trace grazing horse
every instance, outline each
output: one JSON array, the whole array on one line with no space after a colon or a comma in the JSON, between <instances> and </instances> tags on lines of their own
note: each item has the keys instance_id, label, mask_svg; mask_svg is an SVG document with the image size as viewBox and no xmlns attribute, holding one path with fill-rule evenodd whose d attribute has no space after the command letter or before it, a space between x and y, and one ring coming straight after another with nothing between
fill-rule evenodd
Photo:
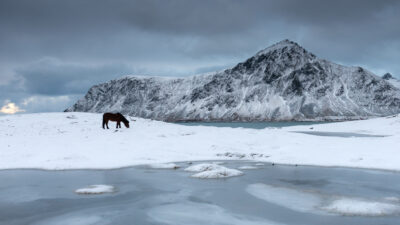
<instances>
[{"instance_id":1,"label":"grazing horse","mask_svg":"<svg viewBox=\"0 0 400 225\"><path fill-rule=\"evenodd\" d=\"M114 114L115 113L104 113L103 116L103 121L102 126L104 130L105 128L105 124L108 130L109 129L108 125L108 121L113 121L117 122L117 124L116 128L121 128L121 122L120 124L121 120L128 129L129 127L129 122L122 114L118 113Z\"/></svg>"}]
</instances>

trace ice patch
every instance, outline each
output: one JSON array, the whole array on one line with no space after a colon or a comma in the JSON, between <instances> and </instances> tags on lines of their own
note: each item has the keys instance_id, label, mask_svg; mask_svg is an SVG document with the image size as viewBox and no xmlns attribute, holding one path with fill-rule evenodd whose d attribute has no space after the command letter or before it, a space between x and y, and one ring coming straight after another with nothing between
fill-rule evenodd
<instances>
[{"instance_id":1,"label":"ice patch","mask_svg":"<svg viewBox=\"0 0 400 225\"><path fill-rule=\"evenodd\" d=\"M206 171L201 172L193 175L191 177L197 178L210 179L222 178L226 178L230 177L243 175L243 172L235 169L225 168L227 167L222 167L217 169Z\"/></svg>"},{"instance_id":2,"label":"ice patch","mask_svg":"<svg viewBox=\"0 0 400 225\"><path fill-rule=\"evenodd\" d=\"M259 166L264 166L266 164L262 163L257 163L254 165Z\"/></svg>"},{"instance_id":3,"label":"ice patch","mask_svg":"<svg viewBox=\"0 0 400 225\"><path fill-rule=\"evenodd\" d=\"M82 188L75 190L75 193L80 194L97 194L110 193L115 192L115 190L114 186L108 185L90 185L90 186L83 188Z\"/></svg>"},{"instance_id":4,"label":"ice patch","mask_svg":"<svg viewBox=\"0 0 400 225\"><path fill-rule=\"evenodd\" d=\"M189 224L194 225L216 224L227 225L244 225L242 224L251 225L278 225L280 224L263 219L243 216L236 213L232 213L218 206L210 204L200 203L196 203L188 202L186 203L180 203L164 205L156 207L152 209L148 212L148 216L153 220L160 223L164 224L179 225L185 225Z\"/></svg>"},{"instance_id":5,"label":"ice patch","mask_svg":"<svg viewBox=\"0 0 400 225\"><path fill-rule=\"evenodd\" d=\"M251 166L241 166L237 168L239 169L248 170L255 169L259 169L259 167Z\"/></svg>"},{"instance_id":6,"label":"ice patch","mask_svg":"<svg viewBox=\"0 0 400 225\"><path fill-rule=\"evenodd\" d=\"M316 209L321 205L322 201L320 197L316 196L316 194L289 188L277 186L268 185L264 184L251 184L245 189L248 193L258 198L277 205L296 211L310 213L315 213Z\"/></svg>"},{"instance_id":7,"label":"ice patch","mask_svg":"<svg viewBox=\"0 0 400 225\"><path fill-rule=\"evenodd\" d=\"M82 215L78 216L64 217L57 217L53 219L38 222L33 225L55 225L53 224L62 225L72 225L70 224L77 225L93 225L108 224L109 221L105 221L103 217L91 215Z\"/></svg>"},{"instance_id":8,"label":"ice patch","mask_svg":"<svg viewBox=\"0 0 400 225\"><path fill-rule=\"evenodd\" d=\"M181 167L174 163L157 163L155 164L149 164L149 167L155 169L177 169Z\"/></svg>"},{"instance_id":9,"label":"ice patch","mask_svg":"<svg viewBox=\"0 0 400 225\"><path fill-rule=\"evenodd\" d=\"M341 197L330 195L325 195L320 193L277 186L262 184L251 184L245 189L249 194L266 201L298 212L322 214L338 214L346 216L383 216L396 214L400 214L400 205L394 203L388 203L389 199L386 198L381 201L362 199L351 197Z\"/></svg>"},{"instance_id":10,"label":"ice patch","mask_svg":"<svg viewBox=\"0 0 400 225\"><path fill-rule=\"evenodd\" d=\"M388 203L370 201L357 199L347 198L336 200L332 202L328 205L320 208L329 212L349 216L380 216L391 215L400 213L400 206Z\"/></svg>"}]
</instances>

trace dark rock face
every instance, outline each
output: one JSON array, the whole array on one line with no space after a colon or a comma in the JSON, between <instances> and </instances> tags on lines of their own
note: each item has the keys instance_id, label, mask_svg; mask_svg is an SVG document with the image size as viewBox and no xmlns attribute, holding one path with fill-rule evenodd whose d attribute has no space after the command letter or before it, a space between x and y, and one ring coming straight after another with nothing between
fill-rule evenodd
<instances>
[{"instance_id":1,"label":"dark rock face","mask_svg":"<svg viewBox=\"0 0 400 225\"><path fill-rule=\"evenodd\" d=\"M393 76L389 73L387 73L383 75L382 78L382 79L386 80L393 79Z\"/></svg>"},{"instance_id":2,"label":"dark rock face","mask_svg":"<svg viewBox=\"0 0 400 225\"><path fill-rule=\"evenodd\" d=\"M254 56L230 69L218 73L181 78L143 77L130 76L93 86L88 92L85 97L65 111L73 111L96 112L116 111L134 116L170 121L255 121L308 120L355 119L363 117L388 115L400 112L400 90L383 79L360 67L347 67L339 65L320 59L297 44L287 40L285 40L259 52Z\"/></svg>"}]
</instances>

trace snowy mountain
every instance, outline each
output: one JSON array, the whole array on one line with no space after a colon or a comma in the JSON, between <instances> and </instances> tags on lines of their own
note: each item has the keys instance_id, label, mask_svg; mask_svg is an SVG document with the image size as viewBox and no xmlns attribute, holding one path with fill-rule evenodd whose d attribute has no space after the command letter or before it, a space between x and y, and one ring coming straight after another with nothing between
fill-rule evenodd
<instances>
[{"instance_id":1,"label":"snowy mountain","mask_svg":"<svg viewBox=\"0 0 400 225\"><path fill-rule=\"evenodd\" d=\"M93 86L84 97L65 111L96 112L116 111L134 116L169 121L257 121L310 120L355 119L363 117L390 115L400 112L400 90L385 80L360 67L348 67L340 65L318 58L294 42L288 40L284 40L261 51L252 57L230 69L220 72L183 78L173 78L129 76Z\"/></svg>"},{"instance_id":2,"label":"snowy mountain","mask_svg":"<svg viewBox=\"0 0 400 225\"><path fill-rule=\"evenodd\" d=\"M400 80L397 79L390 74L391 73L387 73L385 74L381 77L385 80L386 80L394 86L400 89Z\"/></svg>"}]
</instances>

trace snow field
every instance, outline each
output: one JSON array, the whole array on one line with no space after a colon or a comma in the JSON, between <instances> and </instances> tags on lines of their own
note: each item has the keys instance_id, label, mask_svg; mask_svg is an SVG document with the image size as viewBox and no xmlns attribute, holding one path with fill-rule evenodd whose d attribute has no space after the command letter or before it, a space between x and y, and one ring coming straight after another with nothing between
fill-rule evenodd
<instances>
[{"instance_id":1,"label":"snow field","mask_svg":"<svg viewBox=\"0 0 400 225\"><path fill-rule=\"evenodd\" d=\"M365 120L302 126L284 127L280 129L264 129L226 128L203 126L187 126L137 118L131 122L131 128L103 130L101 126L101 114L85 113L77 113L47 113L0 116L0 169L31 168L54 170L75 169L105 169L118 168L137 165L161 164L174 162L212 160L253 160L259 163L266 162L278 164L329 166L336 166L393 170L400 171L400 156L399 152L400 140L400 116L394 116ZM334 132L347 132L377 135L386 135L386 137L355 137L347 138L311 135L302 133L296 133L292 131L308 131L312 127L313 131ZM110 123L111 128L116 124Z\"/></svg>"}]
</instances>

